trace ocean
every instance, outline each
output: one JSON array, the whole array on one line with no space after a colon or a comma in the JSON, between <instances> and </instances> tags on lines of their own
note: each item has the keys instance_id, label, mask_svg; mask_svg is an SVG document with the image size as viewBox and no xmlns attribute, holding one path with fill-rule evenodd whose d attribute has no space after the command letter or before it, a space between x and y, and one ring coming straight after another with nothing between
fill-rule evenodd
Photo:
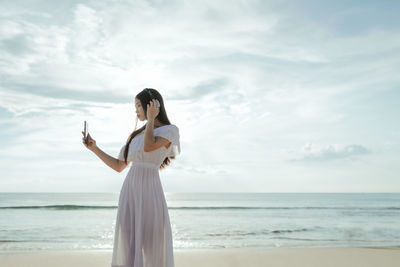
<instances>
[{"instance_id":1,"label":"ocean","mask_svg":"<svg viewBox=\"0 0 400 267\"><path fill-rule=\"evenodd\" d=\"M171 193L165 192L172 228L174 250L238 248L257 248L304 247L367 247L400 246L400 194L396 193ZM112 251L119 193L0 193L0 253L27 251L54 250L79 250Z\"/></svg>"}]
</instances>

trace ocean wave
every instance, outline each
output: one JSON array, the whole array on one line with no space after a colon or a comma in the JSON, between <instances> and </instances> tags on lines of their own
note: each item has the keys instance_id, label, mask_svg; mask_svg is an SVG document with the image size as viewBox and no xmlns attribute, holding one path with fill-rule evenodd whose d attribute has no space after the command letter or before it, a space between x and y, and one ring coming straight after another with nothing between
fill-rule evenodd
<instances>
[{"instance_id":1,"label":"ocean wave","mask_svg":"<svg viewBox=\"0 0 400 267\"><path fill-rule=\"evenodd\" d=\"M249 206L183 206L179 207L168 207L168 209L177 210L199 210L197 209L204 210L258 210L256 209L265 210L400 210L400 207L269 207Z\"/></svg>"},{"instance_id":2,"label":"ocean wave","mask_svg":"<svg viewBox=\"0 0 400 267\"><path fill-rule=\"evenodd\" d=\"M97 206L77 205L45 205L43 206L12 206L0 207L0 209L46 209L65 210L71 210L90 209L115 209L119 207L117 206Z\"/></svg>"},{"instance_id":3,"label":"ocean wave","mask_svg":"<svg viewBox=\"0 0 400 267\"><path fill-rule=\"evenodd\" d=\"M226 231L219 233L210 233L204 235L208 236L212 236L216 237L221 236L254 236L265 235L276 234L287 233L300 232L313 231L316 229L312 228L300 228L296 229L288 229L272 230L264 229L266 230L256 231L246 231L240 230Z\"/></svg>"},{"instance_id":4,"label":"ocean wave","mask_svg":"<svg viewBox=\"0 0 400 267\"><path fill-rule=\"evenodd\" d=\"M249 206L173 206L167 208L170 210L400 210L400 207L271 207ZM115 209L119 207L113 205L109 206L104 206L82 205L53 205L31 206L6 206L0 207L0 209L43 209L66 210L94 209Z\"/></svg>"}]
</instances>

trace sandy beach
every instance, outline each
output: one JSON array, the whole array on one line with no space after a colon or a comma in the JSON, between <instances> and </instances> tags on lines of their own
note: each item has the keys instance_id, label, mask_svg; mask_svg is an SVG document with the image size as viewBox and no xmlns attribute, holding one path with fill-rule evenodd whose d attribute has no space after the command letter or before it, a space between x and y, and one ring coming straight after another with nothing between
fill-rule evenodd
<instances>
[{"instance_id":1,"label":"sandy beach","mask_svg":"<svg viewBox=\"0 0 400 267\"><path fill-rule=\"evenodd\" d=\"M292 248L262 249L190 250L178 250L174 252L176 267L229 267L271 266L278 267L282 266L301 267L328 267L332 266L351 267L366 267L375 266L396 267L400 266L400 247L371 247L369 248ZM111 259L111 252L99 252L93 251L85 252L63 251L53 251L49 252L0 253L0 265L3 267L68 267L110 267Z\"/></svg>"}]
</instances>

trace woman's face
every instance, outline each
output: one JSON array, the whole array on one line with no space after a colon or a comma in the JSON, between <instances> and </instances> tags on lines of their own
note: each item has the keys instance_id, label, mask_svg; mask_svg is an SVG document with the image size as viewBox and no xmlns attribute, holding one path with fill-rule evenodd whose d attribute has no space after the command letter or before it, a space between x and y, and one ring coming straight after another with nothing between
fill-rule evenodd
<instances>
[{"instance_id":1,"label":"woman's face","mask_svg":"<svg viewBox=\"0 0 400 267\"><path fill-rule=\"evenodd\" d=\"M144 110L139 99L135 99L135 102L136 114L139 120L142 121L146 120L146 116L145 115Z\"/></svg>"}]
</instances>

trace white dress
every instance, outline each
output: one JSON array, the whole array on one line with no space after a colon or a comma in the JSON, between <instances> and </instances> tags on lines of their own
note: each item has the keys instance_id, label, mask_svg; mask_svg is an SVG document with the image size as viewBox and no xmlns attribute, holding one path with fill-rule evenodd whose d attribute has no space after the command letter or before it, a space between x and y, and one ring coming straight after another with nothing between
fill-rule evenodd
<instances>
[{"instance_id":1,"label":"white dress","mask_svg":"<svg viewBox=\"0 0 400 267\"><path fill-rule=\"evenodd\" d=\"M164 146L150 152L144 152L144 134L139 134L132 139L129 148L127 160L133 162L124 181L120 192L115 230L112 260L111 267L174 267L173 242L170 220L166 201L159 174L159 167L166 157L171 156L176 156L180 153L179 130L177 126L171 124L162 126L154 129L154 136L161 136L172 142L168 148ZM124 160L125 145L121 148L118 159ZM173 160L169 163L174 164Z\"/></svg>"}]
</instances>

